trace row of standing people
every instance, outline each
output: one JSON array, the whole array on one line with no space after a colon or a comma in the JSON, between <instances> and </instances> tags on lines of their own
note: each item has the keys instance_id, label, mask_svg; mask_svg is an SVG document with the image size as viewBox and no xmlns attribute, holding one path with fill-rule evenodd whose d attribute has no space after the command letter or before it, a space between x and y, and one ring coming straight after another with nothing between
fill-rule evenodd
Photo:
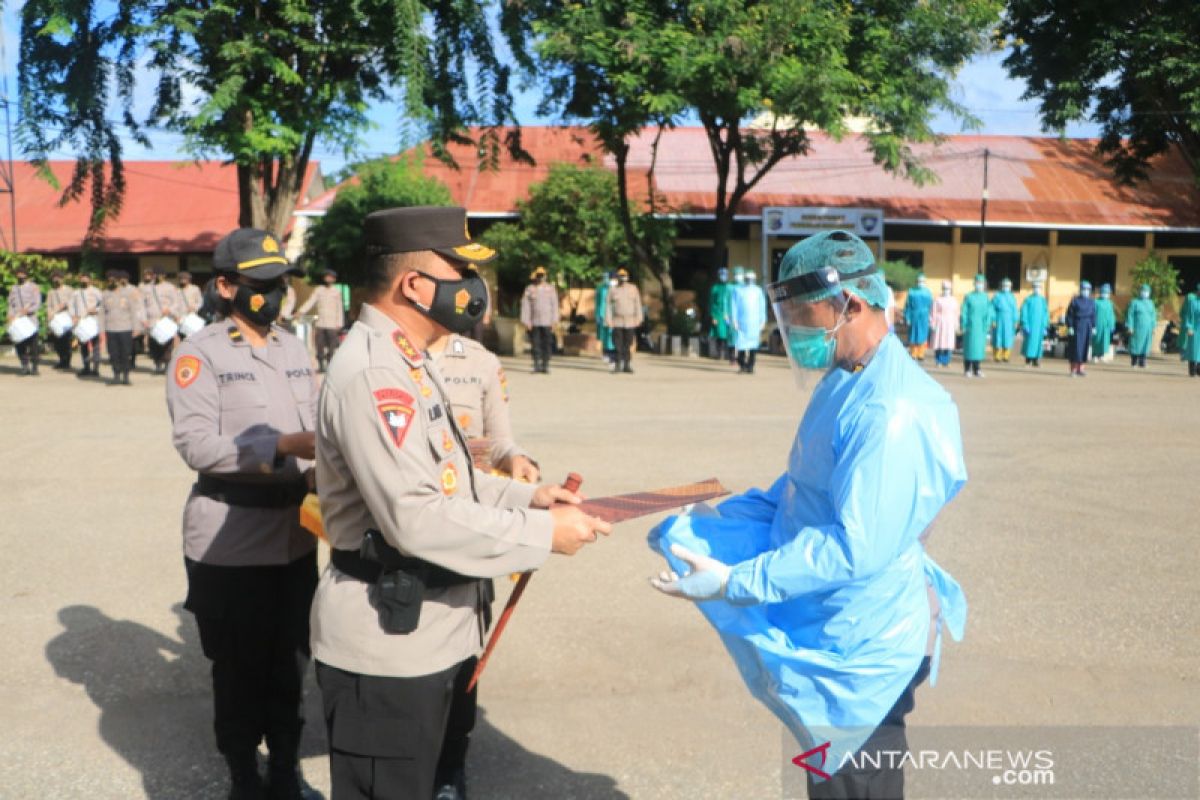
<instances>
[{"instance_id":1,"label":"row of standing people","mask_svg":"<svg viewBox=\"0 0 1200 800\"><path fill-rule=\"evenodd\" d=\"M1002 280L1001 289L989 298L984 276L976 276L975 289L960 302L953 296L951 281L943 281L941 295L933 299L922 274L915 288L909 291L903 315L909 330L909 349L913 357L922 361L932 346L937 367L948 366L960 332L962 336L964 375L982 378L981 365L990 342L995 362L1009 362L1017 334L1023 337L1021 351L1027 366L1040 367L1046 334L1051 322L1042 282L1034 282L1031 293L1018 307L1010 279ZM1071 376L1086 376L1086 363L1108 357L1118 320L1109 284L1102 285L1099 298L1092 298L1092 284L1082 281L1079 294L1072 299L1064 315L1068 338L1067 353ZM1144 368L1158 318L1149 287L1144 284L1123 314L1132 366ZM1190 376L1200 375L1200 338L1194 335L1200 324L1200 286L1186 297L1181 313L1180 358L1188 362Z\"/></svg>"},{"instance_id":2,"label":"row of standing people","mask_svg":"<svg viewBox=\"0 0 1200 800\"><path fill-rule=\"evenodd\" d=\"M710 288L709 301L711 355L716 358L727 358L730 364L737 363L739 374L753 374L764 328L768 320L766 294L757 282L757 273L737 265L733 271L731 284L729 270L723 267L718 270L718 281Z\"/></svg>"},{"instance_id":3,"label":"row of standing people","mask_svg":"<svg viewBox=\"0 0 1200 800\"><path fill-rule=\"evenodd\" d=\"M153 361L155 374L165 373L177 341L196 329L210 316L211 294L208 299L187 270L177 273L177 283L170 282L161 268L145 270L141 284L131 285L131 276L124 270L107 270L104 289L94 286L92 276L82 272L71 281L59 270L51 274L51 287L45 294L24 268L16 269L17 282L9 292L7 324L24 318L28 335L15 344L23 375L38 375L42 344L38 315L44 304L49 331L48 338L57 359L54 369L69 372L76 345L82 362L79 377L100 377L101 350L107 351L115 383L129 385L139 343ZM288 283L279 311L279 318L286 323L315 309L316 317L314 336L320 370L335 353L345 321L345 298L334 271L326 270L320 284L298 310L294 288Z\"/></svg>"}]
</instances>

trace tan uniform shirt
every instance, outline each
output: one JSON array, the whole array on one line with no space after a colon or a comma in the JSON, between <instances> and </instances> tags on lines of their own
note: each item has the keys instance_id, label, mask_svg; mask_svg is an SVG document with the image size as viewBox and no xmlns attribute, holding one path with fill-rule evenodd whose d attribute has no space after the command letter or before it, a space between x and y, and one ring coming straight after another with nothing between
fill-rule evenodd
<instances>
[{"instance_id":1,"label":"tan uniform shirt","mask_svg":"<svg viewBox=\"0 0 1200 800\"><path fill-rule=\"evenodd\" d=\"M64 285L59 287L50 289L46 297L47 320L51 319L60 312L65 310L69 311L70 303L74 290L70 287Z\"/></svg>"},{"instance_id":2,"label":"tan uniform shirt","mask_svg":"<svg viewBox=\"0 0 1200 800\"><path fill-rule=\"evenodd\" d=\"M86 317L98 314L103 300L103 293L96 286L89 286L85 288L78 288L72 295L69 310L76 323Z\"/></svg>"},{"instance_id":3,"label":"tan uniform shirt","mask_svg":"<svg viewBox=\"0 0 1200 800\"><path fill-rule=\"evenodd\" d=\"M307 314L315 304L317 311L317 320L316 327L320 328L340 330L345 325L345 315L341 291L337 286L322 286L317 287L297 312L301 315Z\"/></svg>"},{"instance_id":4,"label":"tan uniform shirt","mask_svg":"<svg viewBox=\"0 0 1200 800\"><path fill-rule=\"evenodd\" d=\"M548 511L527 508L536 487L475 472L448 409L439 373L389 317L367 304L331 363L321 390L318 419L317 468L324 524L331 547L357 551L366 530L375 529L403 553L469 576L492 577L539 567L550 553L553 520ZM326 664L360 674L401 677L421 676L443 670L478 653L482 643L479 588L474 582L426 592L417 629L406 635L384 633L369 599L370 585L346 576L330 564L320 577L311 617L313 656Z\"/></svg>"},{"instance_id":5,"label":"tan uniform shirt","mask_svg":"<svg viewBox=\"0 0 1200 800\"><path fill-rule=\"evenodd\" d=\"M148 327L153 325L159 319L165 315L177 320L181 319L184 314L184 303L182 295L177 286L168 282L164 281L149 285L143 290L144 302L143 315Z\"/></svg>"},{"instance_id":6,"label":"tan uniform shirt","mask_svg":"<svg viewBox=\"0 0 1200 800\"><path fill-rule=\"evenodd\" d=\"M166 386L167 403L173 423L173 444L191 469L238 483L271 484L297 482L312 463L292 457L276 459L276 444L280 434L315 430L317 386L306 349L294 335L274 328L265 347L251 347L231 321L208 326L182 342L173 359ZM255 508L231 505L197 494L194 486L183 512L183 551L188 558L212 564L234 566L286 564L313 551L316 539L300 526L298 508Z\"/></svg>"},{"instance_id":7,"label":"tan uniform shirt","mask_svg":"<svg viewBox=\"0 0 1200 800\"><path fill-rule=\"evenodd\" d=\"M559 300L555 288L549 283L527 285L521 300L520 317L522 324L527 327L549 327L555 325L559 320Z\"/></svg>"},{"instance_id":8,"label":"tan uniform shirt","mask_svg":"<svg viewBox=\"0 0 1200 800\"><path fill-rule=\"evenodd\" d=\"M610 290L605 311L606 325L616 328L636 328L643 322L643 308L640 290L631 283L625 283Z\"/></svg>"},{"instance_id":9,"label":"tan uniform shirt","mask_svg":"<svg viewBox=\"0 0 1200 800\"><path fill-rule=\"evenodd\" d=\"M203 301L202 289L194 284L189 284L179 289L185 314L198 312L202 305Z\"/></svg>"},{"instance_id":10,"label":"tan uniform shirt","mask_svg":"<svg viewBox=\"0 0 1200 800\"><path fill-rule=\"evenodd\" d=\"M137 288L128 284L120 288L104 290L100 311L100 328L106 332L119 332L130 331L140 335L144 324L143 309L143 297Z\"/></svg>"},{"instance_id":11,"label":"tan uniform shirt","mask_svg":"<svg viewBox=\"0 0 1200 800\"><path fill-rule=\"evenodd\" d=\"M498 358L476 341L452 334L447 340L444 350L433 357L434 363L440 373L455 420L468 439L486 438L491 442L490 460L494 465L517 455L527 455L513 440L509 413L506 376Z\"/></svg>"},{"instance_id":12,"label":"tan uniform shirt","mask_svg":"<svg viewBox=\"0 0 1200 800\"><path fill-rule=\"evenodd\" d=\"M18 316L32 315L36 314L41 305L42 295L40 287L34 281L28 280L26 282L13 286L10 290L8 298L8 317L10 321Z\"/></svg>"}]
</instances>

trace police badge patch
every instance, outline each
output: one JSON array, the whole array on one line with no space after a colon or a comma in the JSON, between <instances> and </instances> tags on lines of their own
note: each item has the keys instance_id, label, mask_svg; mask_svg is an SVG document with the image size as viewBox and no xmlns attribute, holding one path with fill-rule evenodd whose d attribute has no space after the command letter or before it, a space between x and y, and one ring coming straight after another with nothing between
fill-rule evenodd
<instances>
[{"instance_id":1,"label":"police badge patch","mask_svg":"<svg viewBox=\"0 0 1200 800\"><path fill-rule=\"evenodd\" d=\"M174 372L174 378L177 385L181 388L186 388L194 382L199 376L201 367L200 361L196 356L184 355L177 360Z\"/></svg>"},{"instance_id":2,"label":"police badge patch","mask_svg":"<svg viewBox=\"0 0 1200 800\"><path fill-rule=\"evenodd\" d=\"M412 396L402 390L394 388L385 388L373 392L376 401L377 411L386 431L397 448L402 446L412 422L414 405Z\"/></svg>"}]
</instances>

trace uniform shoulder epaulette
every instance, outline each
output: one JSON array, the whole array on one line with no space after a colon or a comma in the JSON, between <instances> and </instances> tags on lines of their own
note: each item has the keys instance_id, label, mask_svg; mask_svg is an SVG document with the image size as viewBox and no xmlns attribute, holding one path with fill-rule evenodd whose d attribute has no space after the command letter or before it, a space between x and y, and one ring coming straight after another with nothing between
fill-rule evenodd
<instances>
[{"instance_id":1,"label":"uniform shoulder epaulette","mask_svg":"<svg viewBox=\"0 0 1200 800\"><path fill-rule=\"evenodd\" d=\"M240 331L235 325L232 325L227 328L227 333L230 340L236 342L241 341L243 337Z\"/></svg>"}]
</instances>

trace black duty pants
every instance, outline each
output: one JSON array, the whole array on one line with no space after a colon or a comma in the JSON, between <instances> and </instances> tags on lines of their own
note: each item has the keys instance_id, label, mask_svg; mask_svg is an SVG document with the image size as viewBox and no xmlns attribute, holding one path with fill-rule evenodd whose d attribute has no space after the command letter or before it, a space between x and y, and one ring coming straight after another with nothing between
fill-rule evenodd
<instances>
[{"instance_id":1,"label":"black duty pants","mask_svg":"<svg viewBox=\"0 0 1200 800\"><path fill-rule=\"evenodd\" d=\"M636 328L628 327L617 327L612 329L614 348L617 353L618 363L624 364L628 364L631 358L631 350L636 340Z\"/></svg>"},{"instance_id":2,"label":"black duty pants","mask_svg":"<svg viewBox=\"0 0 1200 800\"><path fill-rule=\"evenodd\" d=\"M434 794L436 769L443 743L452 696L467 661L426 676L403 678L368 676L345 671L317 661L316 672L322 695L330 749L331 800L427 800Z\"/></svg>"},{"instance_id":3,"label":"black duty pants","mask_svg":"<svg viewBox=\"0 0 1200 800\"><path fill-rule=\"evenodd\" d=\"M440 756L437 765L435 786L440 786L454 783L459 772L465 770L466 756L472 731L476 723L478 687L474 687L469 693L466 689L477 663L478 659L473 657L462 663L456 676L448 718Z\"/></svg>"},{"instance_id":4,"label":"black duty pants","mask_svg":"<svg viewBox=\"0 0 1200 800\"><path fill-rule=\"evenodd\" d=\"M36 367L40 358L40 334L34 334L34 335L17 344L16 349L21 365L24 366L32 365Z\"/></svg>"},{"instance_id":5,"label":"black duty pants","mask_svg":"<svg viewBox=\"0 0 1200 800\"><path fill-rule=\"evenodd\" d=\"M315 343L317 358L320 365L324 367L333 356L340 343L340 329L318 327L315 331Z\"/></svg>"},{"instance_id":6,"label":"black duty pants","mask_svg":"<svg viewBox=\"0 0 1200 800\"><path fill-rule=\"evenodd\" d=\"M130 371L133 364L133 335L131 331L111 331L106 333L106 340L110 363L115 374L119 376Z\"/></svg>"},{"instance_id":7,"label":"black duty pants","mask_svg":"<svg viewBox=\"0 0 1200 800\"><path fill-rule=\"evenodd\" d=\"M58 363L56 366L62 368L69 368L72 354L72 345L73 337L69 332L61 337L50 335L51 342L58 358Z\"/></svg>"},{"instance_id":8,"label":"black duty pants","mask_svg":"<svg viewBox=\"0 0 1200 800\"><path fill-rule=\"evenodd\" d=\"M548 326L532 326L530 332L532 356L535 368L548 365L553 349L554 338L552 328Z\"/></svg>"},{"instance_id":9,"label":"black duty pants","mask_svg":"<svg viewBox=\"0 0 1200 800\"><path fill-rule=\"evenodd\" d=\"M274 764L279 756L294 763L303 721L302 685L309 658L309 612L317 581L317 561L315 551L284 566L216 566L185 559L189 585L185 607L195 615L204 655L212 661L214 720L217 748L223 754L233 756L252 752L265 736Z\"/></svg>"},{"instance_id":10,"label":"black duty pants","mask_svg":"<svg viewBox=\"0 0 1200 800\"><path fill-rule=\"evenodd\" d=\"M93 369L97 369L101 358L99 343L99 338L97 337L85 342L80 342L79 346L82 364L86 368L90 362Z\"/></svg>"},{"instance_id":11,"label":"black duty pants","mask_svg":"<svg viewBox=\"0 0 1200 800\"><path fill-rule=\"evenodd\" d=\"M172 351L174 346L174 340L170 340L164 344L160 344L152 337L147 334L147 338L149 353L156 367L165 367L170 360Z\"/></svg>"},{"instance_id":12,"label":"black duty pants","mask_svg":"<svg viewBox=\"0 0 1200 800\"><path fill-rule=\"evenodd\" d=\"M827 781L815 783L813 774L808 774L808 792L810 800L898 800L904 796L904 775L900 756L893 759L871 755L878 751L903 753L908 750L905 718L915 707L915 689L928 678L931 658L925 657L911 681L881 723L861 747L858 753L870 755L869 764L863 759L855 759L861 768L855 769L853 764L847 764ZM874 763L880 763L880 768L874 769Z\"/></svg>"}]
</instances>

